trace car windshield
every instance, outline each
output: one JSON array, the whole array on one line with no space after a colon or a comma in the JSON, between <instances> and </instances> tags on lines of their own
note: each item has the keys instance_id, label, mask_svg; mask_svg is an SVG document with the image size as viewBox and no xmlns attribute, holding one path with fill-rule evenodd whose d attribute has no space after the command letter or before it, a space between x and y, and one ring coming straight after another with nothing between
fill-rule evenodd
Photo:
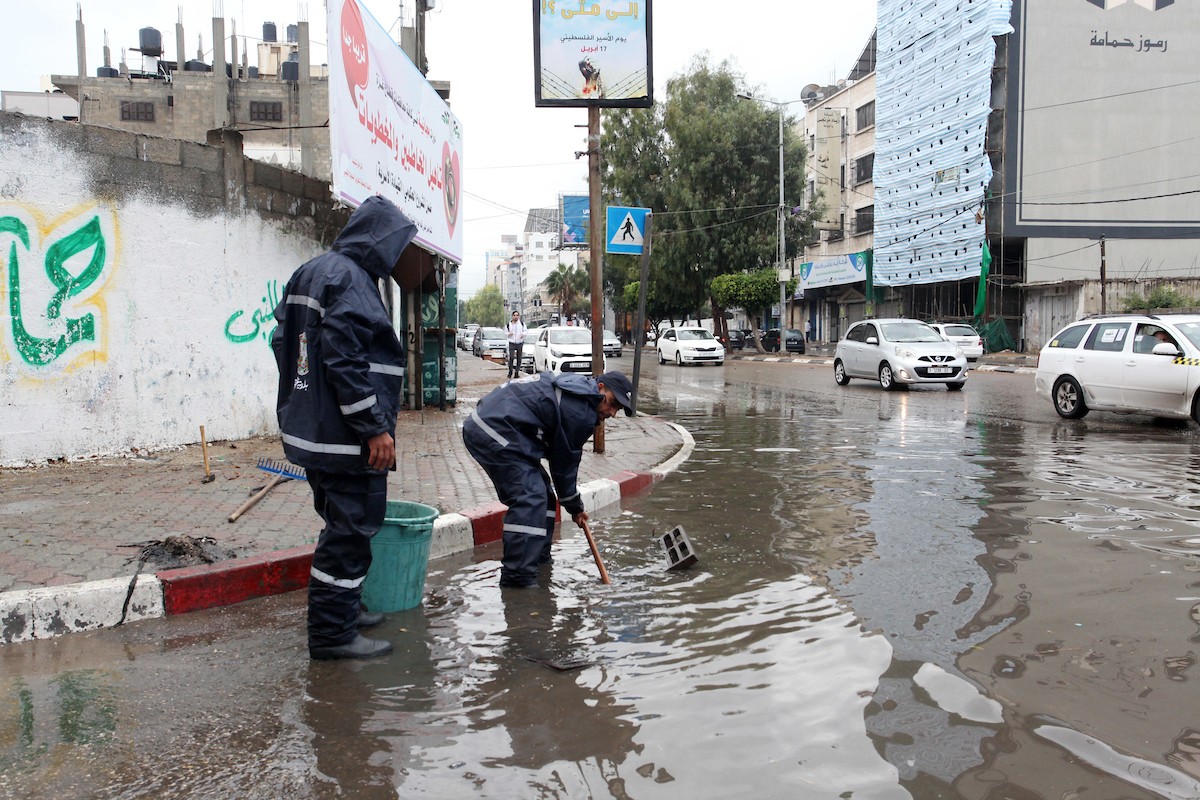
<instances>
[{"instance_id":1,"label":"car windshield","mask_svg":"<svg viewBox=\"0 0 1200 800\"><path fill-rule=\"evenodd\" d=\"M943 329L947 336L970 337L978 337L977 333L972 327L965 325L946 325Z\"/></svg>"},{"instance_id":2,"label":"car windshield","mask_svg":"<svg viewBox=\"0 0 1200 800\"><path fill-rule=\"evenodd\" d=\"M714 338L707 330L699 329L680 329L677 333L678 340L710 340Z\"/></svg>"},{"instance_id":3,"label":"car windshield","mask_svg":"<svg viewBox=\"0 0 1200 800\"><path fill-rule=\"evenodd\" d=\"M591 341L591 332L583 328L574 328L549 332L549 340L551 344L589 344Z\"/></svg>"},{"instance_id":4,"label":"car windshield","mask_svg":"<svg viewBox=\"0 0 1200 800\"><path fill-rule=\"evenodd\" d=\"M942 342L942 337L925 323L915 322L898 322L884 323L880 325L884 338L889 341L899 343Z\"/></svg>"},{"instance_id":5,"label":"car windshield","mask_svg":"<svg viewBox=\"0 0 1200 800\"><path fill-rule=\"evenodd\" d=\"M505 340L507 337L504 331L498 328L489 328L491 327L482 329L481 338L485 340Z\"/></svg>"},{"instance_id":6,"label":"car windshield","mask_svg":"<svg viewBox=\"0 0 1200 800\"><path fill-rule=\"evenodd\" d=\"M1194 345L1200 349L1200 322L1177 323L1176 328Z\"/></svg>"}]
</instances>

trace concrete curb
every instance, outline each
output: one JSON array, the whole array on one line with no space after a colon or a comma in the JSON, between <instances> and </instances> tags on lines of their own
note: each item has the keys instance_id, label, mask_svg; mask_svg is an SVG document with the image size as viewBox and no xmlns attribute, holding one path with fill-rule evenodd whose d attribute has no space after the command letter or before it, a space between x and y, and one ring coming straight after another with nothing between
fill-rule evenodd
<instances>
[{"instance_id":1,"label":"concrete curb","mask_svg":"<svg viewBox=\"0 0 1200 800\"><path fill-rule=\"evenodd\" d=\"M306 588L315 544L211 564L74 584L0 593L0 644L52 638L61 634L114 627L129 621L171 615L232 604L259 597ZM430 559L465 551L501 538L503 516L508 507L496 501L466 512L442 514L435 520L430 549ZM624 498L644 491L684 463L694 450L694 438L676 423L667 423L682 435L683 446L673 457L648 471L621 471L609 478L593 480L578 487L588 513L619 503Z\"/></svg>"}]
</instances>

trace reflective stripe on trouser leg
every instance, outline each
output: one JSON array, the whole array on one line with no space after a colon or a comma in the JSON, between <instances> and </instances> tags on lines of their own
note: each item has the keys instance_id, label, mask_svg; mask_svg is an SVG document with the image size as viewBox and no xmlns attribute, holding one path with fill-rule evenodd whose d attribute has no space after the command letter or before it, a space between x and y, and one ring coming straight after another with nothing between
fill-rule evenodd
<instances>
[{"instance_id":1,"label":"reflective stripe on trouser leg","mask_svg":"<svg viewBox=\"0 0 1200 800\"><path fill-rule=\"evenodd\" d=\"M306 471L314 497L314 507L325 523L318 539L309 580L308 611L308 643L310 647L334 646L352 641L357 633L356 624L360 607L361 585L371 563L370 539L382 525L386 507L387 475L332 473L310 469Z\"/></svg>"},{"instance_id":2,"label":"reflective stripe on trouser leg","mask_svg":"<svg viewBox=\"0 0 1200 800\"><path fill-rule=\"evenodd\" d=\"M536 579L539 562L548 551L554 526L553 511L557 505L550 479L538 461L501 447L469 420L464 426L464 441L470 453L483 468L495 486L499 500L509 507L503 519L503 550L501 580L506 583L533 583Z\"/></svg>"}]
</instances>

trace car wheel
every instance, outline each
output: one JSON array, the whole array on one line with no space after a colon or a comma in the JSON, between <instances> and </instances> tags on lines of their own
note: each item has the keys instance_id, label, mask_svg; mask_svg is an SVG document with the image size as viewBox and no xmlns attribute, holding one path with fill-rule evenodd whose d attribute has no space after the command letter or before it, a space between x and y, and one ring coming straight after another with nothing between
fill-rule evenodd
<instances>
[{"instance_id":1,"label":"car wheel","mask_svg":"<svg viewBox=\"0 0 1200 800\"><path fill-rule=\"evenodd\" d=\"M897 386L894 374L889 364L885 362L880 365L879 369L878 378L882 388L886 391L893 391Z\"/></svg>"},{"instance_id":2,"label":"car wheel","mask_svg":"<svg viewBox=\"0 0 1200 800\"><path fill-rule=\"evenodd\" d=\"M714 362L714 365L718 367L722 367L724 363L723 359L720 361Z\"/></svg>"},{"instance_id":3,"label":"car wheel","mask_svg":"<svg viewBox=\"0 0 1200 800\"><path fill-rule=\"evenodd\" d=\"M682 366L683 364L682 356L680 351L677 351L675 355L675 364L678 366Z\"/></svg>"},{"instance_id":4,"label":"car wheel","mask_svg":"<svg viewBox=\"0 0 1200 800\"><path fill-rule=\"evenodd\" d=\"M835 381L838 385L845 386L850 382L850 378L845 369L843 362L840 360L835 361L834 370L834 375Z\"/></svg>"},{"instance_id":5,"label":"car wheel","mask_svg":"<svg viewBox=\"0 0 1200 800\"><path fill-rule=\"evenodd\" d=\"M657 351L658 353L658 361L660 365L665 364L666 360L661 349Z\"/></svg>"},{"instance_id":6,"label":"car wheel","mask_svg":"<svg viewBox=\"0 0 1200 800\"><path fill-rule=\"evenodd\" d=\"M1085 416L1089 411L1084 400L1081 388L1073 378L1063 376L1055 382L1052 395L1054 406L1060 417L1068 419L1079 419Z\"/></svg>"},{"instance_id":7,"label":"car wheel","mask_svg":"<svg viewBox=\"0 0 1200 800\"><path fill-rule=\"evenodd\" d=\"M1199 390L1193 400L1192 409L1192 417L1195 422L1200 423L1200 392Z\"/></svg>"},{"instance_id":8,"label":"car wheel","mask_svg":"<svg viewBox=\"0 0 1200 800\"><path fill-rule=\"evenodd\" d=\"M958 391L963 389L965 385L965 381L961 382L950 382L946 384L948 390L953 391Z\"/></svg>"}]
</instances>

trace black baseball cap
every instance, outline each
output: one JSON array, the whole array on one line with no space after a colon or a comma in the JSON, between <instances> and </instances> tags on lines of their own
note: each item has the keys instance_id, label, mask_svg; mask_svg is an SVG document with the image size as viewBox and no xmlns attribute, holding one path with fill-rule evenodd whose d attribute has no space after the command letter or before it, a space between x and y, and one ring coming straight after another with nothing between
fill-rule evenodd
<instances>
[{"instance_id":1,"label":"black baseball cap","mask_svg":"<svg viewBox=\"0 0 1200 800\"><path fill-rule=\"evenodd\" d=\"M628 377L619 371L609 371L598 377L597 381L613 392L617 401L625 410L626 416L634 416L632 396L632 385Z\"/></svg>"}]
</instances>

